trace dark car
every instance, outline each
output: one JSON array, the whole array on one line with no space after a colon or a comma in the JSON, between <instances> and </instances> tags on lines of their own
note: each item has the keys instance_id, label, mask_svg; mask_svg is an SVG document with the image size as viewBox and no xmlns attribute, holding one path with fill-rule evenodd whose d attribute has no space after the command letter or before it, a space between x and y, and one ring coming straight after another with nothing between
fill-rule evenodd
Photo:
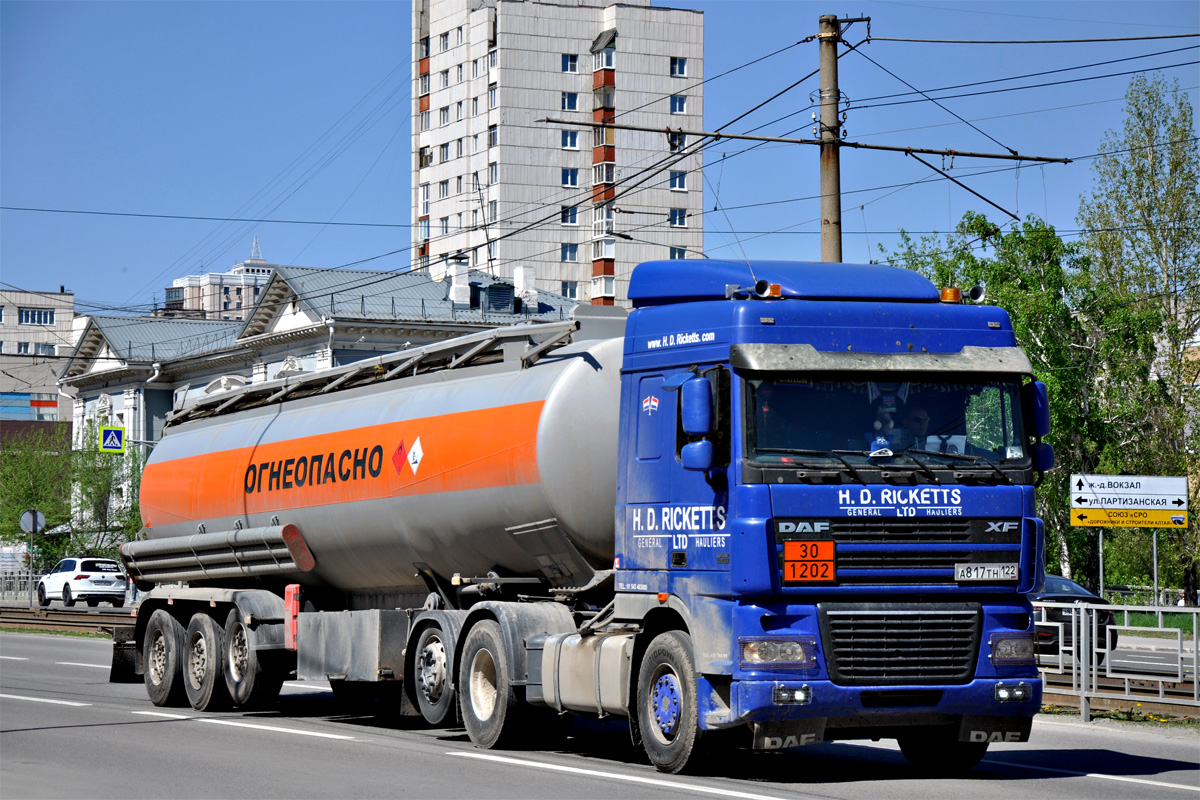
<instances>
[{"instance_id":1,"label":"dark car","mask_svg":"<svg viewBox=\"0 0 1200 800\"><path fill-rule=\"evenodd\" d=\"M1060 651L1073 646L1072 616L1077 619L1076 626L1090 623L1090 617L1070 608L1045 606L1041 603L1096 605L1107 605L1106 601L1074 581L1058 576L1046 575L1044 590L1028 596L1033 604L1037 653L1041 661L1057 660ZM1100 609L1095 611L1097 628L1093 648L1096 665L1103 662L1106 650L1111 651L1117 647L1117 631L1108 628L1115 623L1112 611ZM1064 653L1062 663L1067 663L1072 656ZM1078 660L1079 654L1075 652L1073 659ZM1107 649L1103 644L1107 639Z\"/></svg>"}]
</instances>

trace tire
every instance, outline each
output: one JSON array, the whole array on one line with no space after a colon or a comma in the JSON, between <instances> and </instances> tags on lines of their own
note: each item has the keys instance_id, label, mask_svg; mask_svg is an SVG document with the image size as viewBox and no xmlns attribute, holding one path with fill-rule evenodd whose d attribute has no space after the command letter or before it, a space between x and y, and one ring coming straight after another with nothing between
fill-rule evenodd
<instances>
[{"instance_id":1,"label":"tire","mask_svg":"<svg viewBox=\"0 0 1200 800\"><path fill-rule=\"evenodd\" d=\"M489 749L507 746L523 732L520 702L510 682L508 656L499 624L492 620L482 620L472 628L465 641L460 662L458 692L463 723L472 742L478 747Z\"/></svg>"},{"instance_id":2,"label":"tire","mask_svg":"<svg viewBox=\"0 0 1200 800\"><path fill-rule=\"evenodd\" d=\"M224 680L222 665L224 661L225 648L223 640L224 632L208 614L201 612L192 617L186 632L183 662L183 683L189 704L197 711L212 711L229 707L230 696Z\"/></svg>"},{"instance_id":3,"label":"tire","mask_svg":"<svg viewBox=\"0 0 1200 800\"><path fill-rule=\"evenodd\" d=\"M120 598L116 598L111 601L114 608L122 608L124 605L124 597Z\"/></svg>"},{"instance_id":4,"label":"tire","mask_svg":"<svg viewBox=\"0 0 1200 800\"><path fill-rule=\"evenodd\" d=\"M989 742L972 742L952 741L936 736L914 736L898 739L898 743L903 754L912 766L923 773L942 776L950 776L967 772L974 768L984 756L989 746Z\"/></svg>"},{"instance_id":5,"label":"tire","mask_svg":"<svg viewBox=\"0 0 1200 800\"><path fill-rule=\"evenodd\" d=\"M43 583L39 583L37 589L37 598L39 606L44 607L49 607L51 600L47 595L45 590L45 586Z\"/></svg>"},{"instance_id":6,"label":"tire","mask_svg":"<svg viewBox=\"0 0 1200 800\"><path fill-rule=\"evenodd\" d=\"M144 681L150 701L157 706L184 706L187 702L187 697L183 686L182 663L185 635L185 628L162 608L153 612L147 625L143 647Z\"/></svg>"},{"instance_id":7,"label":"tire","mask_svg":"<svg viewBox=\"0 0 1200 800\"><path fill-rule=\"evenodd\" d=\"M688 634L678 631L669 631L653 639L643 656L638 675L636 711L644 748L651 762L659 771L675 774L685 770L698 748L703 733L698 726L696 680L691 639Z\"/></svg>"},{"instance_id":8,"label":"tire","mask_svg":"<svg viewBox=\"0 0 1200 800\"><path fill-rule=\"evenodd\" d=\"M99 600L95 598L90 598L86 600L87 606L93 608L98 606Z\"/></svg>"},{"instance_id":9,"label":"tire","mask_svg":"<svg viewBox=\"0 0 1200 800\"><path fill-rule=\"evenodd\" d=\"M254 634L241 619L236 608L228 614L224 630L225 654L222 660L222 671L227 691L233 703L246 709L261 709L274 704L278 697L283 681L283 672L272 665L265 664L261 654L253 648Z\"/></svg>"},{"instance_id":10,"label":"tire","mask_svg":"<svg viewBox=\"0 0 1200 800\"><path fill-rule=\"evenodd\" d=\"M449 662L446 633L438 626L434 625L423 629L416 641L412 674L414 678L414 691L419 709L426 722L433 727L444 723L454 706L454 695L452 666Z\"/></svg>"},{"instance_id":11,"label":"tire","mask_svg":"<svg viewBox=\"0 0 1200 800\"><path fill-rule=\"evenodd\" d=\"M65 607L73 607L75 604L75 600L72 595L69 584L64 584L62 591L62 600Z\"/></svg>"}]
</instances>

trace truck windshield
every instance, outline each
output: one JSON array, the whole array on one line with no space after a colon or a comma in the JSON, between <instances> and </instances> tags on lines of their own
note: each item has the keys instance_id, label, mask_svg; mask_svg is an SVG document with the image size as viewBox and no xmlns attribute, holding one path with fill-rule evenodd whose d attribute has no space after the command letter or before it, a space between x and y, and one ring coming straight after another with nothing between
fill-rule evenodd
<instances>
[{"instance_id":1,"label":"truck windshield","mask_svg":"<svg viewBox=\"0 0 1200 800\"><path fill-rule=\"evenodd\" d=\"M759 465L822 461L835 466L874 463L886 458L926 467L981 468L996 472L996 467L1021 468L1029 466L1029 453L1021 419L1020 386L1016 378L952 382L941 375L912 381L871 380L869 376L857 374L845 377L807 378L779 375L754 375L745 381L748 413L746 457Z\"/></svg>"}]
</instances>

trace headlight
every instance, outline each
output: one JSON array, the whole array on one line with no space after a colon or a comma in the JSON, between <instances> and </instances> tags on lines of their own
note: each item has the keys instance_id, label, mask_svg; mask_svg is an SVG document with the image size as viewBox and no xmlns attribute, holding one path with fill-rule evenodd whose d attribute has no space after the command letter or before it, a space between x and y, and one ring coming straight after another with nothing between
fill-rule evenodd
<instances>
[{"instance_id":1,"label":"headlight","mask_svg":"<svg viewBox=\"0 0 1200 800\"><path fill-rule=\"evenodd\" d=\"M1005 634L993 634L989 641L991 648L991 658L993 663L1012 665L1034 663L1034 640L1029 634Z\"/></svg>"},{"instance_id":2,"label":"headlight","mask_svg":"<svg viewBox=\"0 0 1200 800\"><path fill-rule=\"evenodd\" d=\"M751 669L764 666L775 668L800 669L814 668L816 661L816 641L814 637L775 639L760 638L739 640L740 650L740 662L742 667Z\"/></svg>"}]
</instances>

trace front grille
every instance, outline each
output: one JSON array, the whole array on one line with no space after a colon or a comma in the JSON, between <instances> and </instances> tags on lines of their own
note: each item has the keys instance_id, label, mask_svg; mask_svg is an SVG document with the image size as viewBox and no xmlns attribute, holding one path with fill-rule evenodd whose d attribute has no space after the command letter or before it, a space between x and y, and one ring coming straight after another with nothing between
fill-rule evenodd
<instances>
[{"instance_id":1,"label":"front grille","mask_svg":"<svg viewBox=\"0 0 1200 800\"><path fill-rule=\"evenodd\" d=\"M846 685L948 684L968 682L974 674L981 633L982 619L979 604L915 604L821 603L819 607L821 632L830 676L835 683Z\"/></svg>"},{"instance_id":2,"label":"front grille","mask_svg":"<svg viewBox=\"0 0 1200 800\"><path fill-rule=\"evenodd\" d=\"M835 545L834 578L835 585L898 585L955 586L954 566L961 563L1014 563L1019 561L1022 526L1018 520L952 519L925 518L908 520L889 518L844 519L779 519L775 521L775 538L781 583L786 586L802 585L795 582L789 583L784 570L784 541L833 541ZM1015 583L1010 581L999 585L1015 588ZM996 530L997 525L1008 530Z\"/></svg>"}]
</instances>

